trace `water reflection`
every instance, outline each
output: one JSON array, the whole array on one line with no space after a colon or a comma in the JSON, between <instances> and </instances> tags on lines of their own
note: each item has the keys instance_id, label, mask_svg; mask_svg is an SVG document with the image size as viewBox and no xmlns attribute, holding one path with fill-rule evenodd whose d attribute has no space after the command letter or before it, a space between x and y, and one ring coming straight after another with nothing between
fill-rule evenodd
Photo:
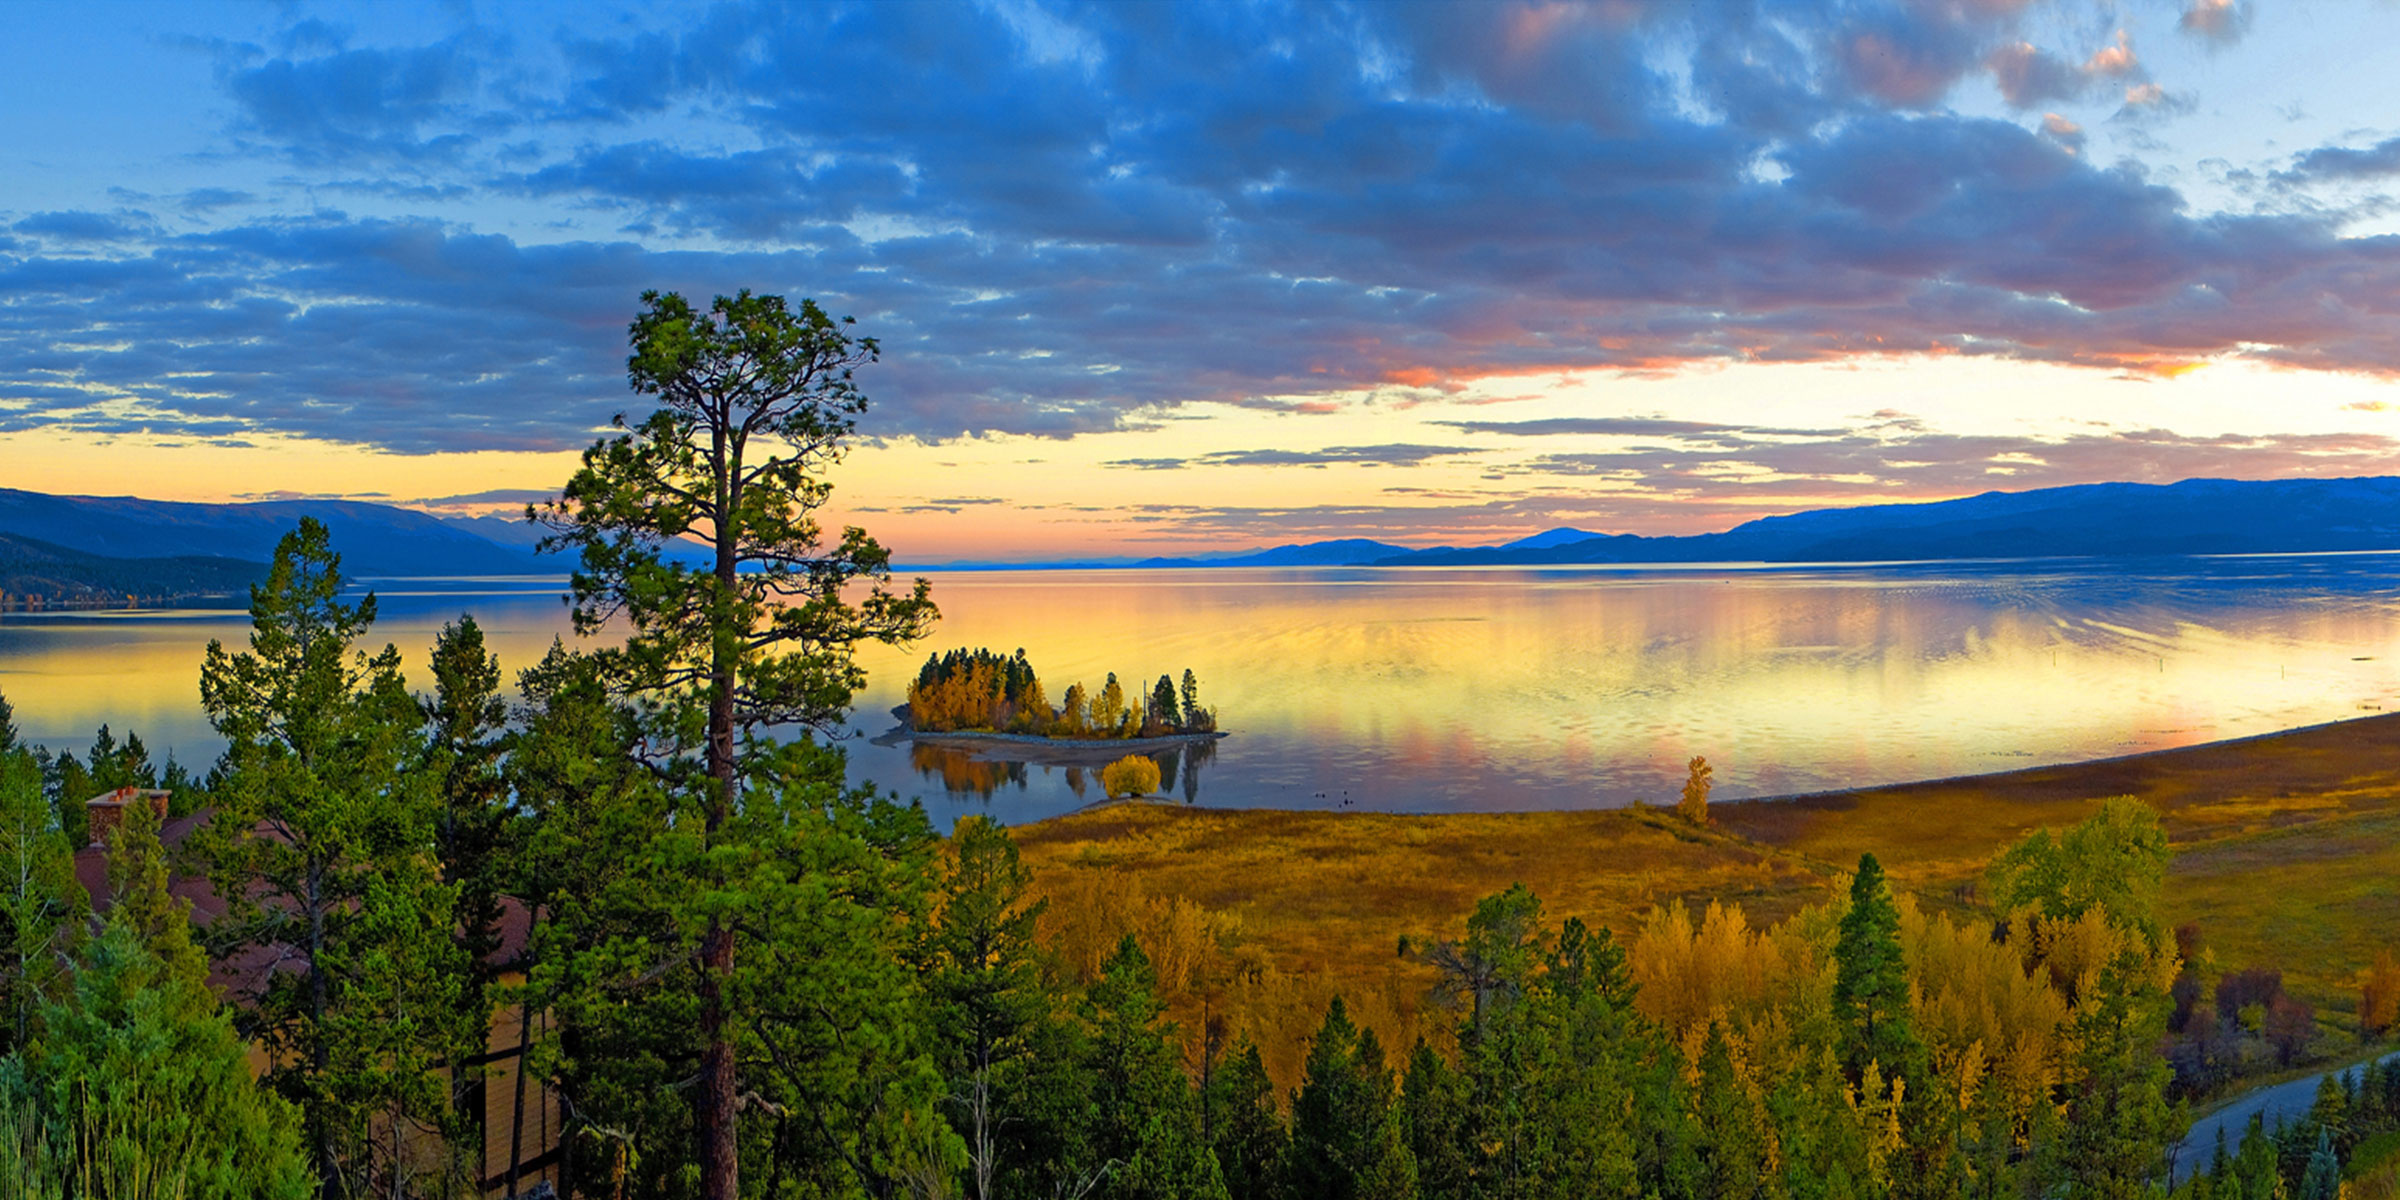
<instances>
[{"instance_id":1,"label":"water reflection","mask_svg":"<svg viewBox=\"0 0 2400 1200\"><path fill-rule=\"evenodd\" d=\"M919 778L955 799L974 799L987 804L1004 791L1029 792L1037 778L1046 783L1055 777L1077 801L1100 800L1099 765L1120 756L1105 750L1082 746L1061 750L1059 761L1042 761L1044 749L1020 744L1006 744L985 749L935 742L910 742L906 743L909 766ZM1179 793L1186 803L1197 803L1201 794L1200 779L1203 768L1214 760L1218 746L1213 740L1142 752L1159 767L1162 795Z\"/></svg>"},{"instance_id":2,"label":"water reflection","mask_svg":"<svg viewBox=\"0 0 2400 1200\"><path fill-rule=\"evenodd\" d=\"M1720 797L1775 794L2087 758L2257 733L2382 710L2400 697L2400 555L2332 555L2283 558L1800 568L962 573L934 577L944 616L931 645L868 652L857 736L846 741L853 779L927 798L940 821L973 807L1019 822L1098 801L1097 760L1043 764L869 743L928 651L960 646L1022 647L1054 687L1193 670L1232 737L1159 755L1163 791L1187 803L1278 806L1437 810L1590 806L1671 800L1691 754L1717 765ZM150 611L128 614L0 614L0 682L27 737L81 753L100 724L139 731L155 755L204 765L219 748L198 707L197 674L206 642L245 636L246 613ZM512 676L569 631L554 581L385 581L374 643L395 642L415 671L443 622L472 610Z\"/></svg>"}]
</instances>

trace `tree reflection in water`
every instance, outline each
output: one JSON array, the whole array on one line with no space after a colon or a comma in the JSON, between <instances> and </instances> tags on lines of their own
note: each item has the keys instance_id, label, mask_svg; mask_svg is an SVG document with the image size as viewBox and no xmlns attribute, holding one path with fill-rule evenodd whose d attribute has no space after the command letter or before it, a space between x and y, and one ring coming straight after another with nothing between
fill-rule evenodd
<instances>
[{"instance_id":1,"label":"tree reflection in water","mask_svg":"<svg viewBox=\"0 0 2400 1200\"><path fill-rule=\"evenodd\" d=\"M944 789L954 796L971 795L989 801L1004 785L1023 790L1026 785L1026 764L1018 762L997 762L979 759L958 749L916 742L910 749L911 765L928 781L938 780Z\"/></svg>"},{"instance_id":2,"label":"tree reflection in water","mask_svg":"<svg viewBox=\"0 0 2400 1200\"><path fill-rule=\"evenodd\" d=\"M971 750L925 742L912 742L909 747L910 766L929 782L936 782L954 799L972 797L988 801L1005 788L1027 790L1029 762L997 761L979 757ZM1163 793L1179 788L1185 803L1197 803L1202 768L1214 761L1216 746L1213 740L1153 751L1148 756L1159 765ZM1079 801L1090 799L1099 769L1091 764L1043 764L1042 772L1063 771L1066 786Z\"/></svg>"}]
</instances>

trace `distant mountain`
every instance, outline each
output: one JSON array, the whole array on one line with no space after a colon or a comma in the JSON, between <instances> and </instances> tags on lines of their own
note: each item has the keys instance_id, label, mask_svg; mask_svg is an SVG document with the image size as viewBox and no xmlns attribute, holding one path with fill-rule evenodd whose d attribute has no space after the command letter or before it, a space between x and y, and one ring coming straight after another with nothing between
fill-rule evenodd
<instances>
[{"instance_id":1,"label":"distant mountain","mask_svg":"<svg viewBox=\"0 0 2400 1200\"><path fill-rule=\"evenodd\" d=\"M1608 535L1562 527L1503 544L1497 549L1544 549L1555 546L1590 540Z\"/></svg>"},{"instance_id":2,"label":"distant mountain","mask_svg":"<svg viewBox=\"0 0 2400 1200\"><path fill-rule=\"evenodd\" d=\"M1133 567L1151 569L1202 567L1275 567L1364 565L1415 552L1406 547L1364 539L1342 539L1315 543L1289 544L1251 553L1220 557L1154 558L1131 563Z\"/></svg>"},{"instance_id":3,"label":"distant mountain","mask_svg":"<svg viewBox=\"0 0 2400 1200\"><path fill-rule=\"evenodd\" d=\"M325 522L346 573L355 577L555 573L563 568L522 548L506 546L427 514L368 503L340 501L276 501L238 504L203 504L120 497L60 496L0 488L0 535L33 539L87 555L118 559L155 559L200 554L261 564L271 559L276 542L307 514Z\"/></svg>"},{"instance_id":4,"label":"distant mountain","mask_svg":"<svg viewBox=\"0 0 2400 1200\"><path fill-rule=\"evenodd\" d=\"M40 597L45 604L122 602L128 597L146 600L214 595L241 596L266 573L264 564L219 557L187 555L134 559L101 557L36 539L0 534L0 592L15 603L27 597Z\"/></svg>"},{"instance_id":5,"label":"distant mountain","mask_svg":"<svg viewBox=\"0 0 2400 1200\"><path fill-rule=\"evenodd\" d=\"M1707 562L1712 561L1835 562L2072 556L2102 557L2400 549L2400 477L2253 481L2198 479L2167 485L2116 483L2071 486L2015 493L1993 492L1951 501L1820 510L1755 520L1720 533L1678 537L1600 536L1537 548L1496 547L1411 553L1380 561L1386 564L1426 565Z\"/></svg>"},{"instance_id":6,"label":"distant mountain","mask_svg":"<svg viewBox=\"0 0 2400 1200\"><path fill-rule=\"evenodd\" d=\"M483 538L502 546L516 548L537 555L544 571L564 572L574 569L573 555L558 553L539 555L535 548L539 540L551 532L548 528L526 520L519 515L445 516L436 518L445 524ZM680 561L690 565L699 565L712 561L711 552L696 543L679 541L668 543L662 555L670 561Z\"/></svg>"}]
</instances>

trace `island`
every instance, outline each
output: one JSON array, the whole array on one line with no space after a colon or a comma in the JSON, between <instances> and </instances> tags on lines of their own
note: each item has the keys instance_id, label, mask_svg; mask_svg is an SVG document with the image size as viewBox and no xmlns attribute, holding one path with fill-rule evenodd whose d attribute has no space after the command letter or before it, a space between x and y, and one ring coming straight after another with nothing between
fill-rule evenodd
<instances>
[{"instance_id":1,"label":"island","mask_svg":"<svg viewBox=\"0 0 2400 1200\"><path fill-rule=\"evenodd\" d=\"M1050 704L1048 690L1020 647L1012 656L984 648L960 649L930 657L908 689L906 702L892 710L901 725L890 737L921 741L1011 743L1057 751L1116 751L1165 747L1222 738L1215 709L1200 704L1196 674L1186 667L1179 683L1163 673L1152 687L1130 696L1113 671L1095 694L1080 681L1068 686L1057 705Z\"/></svg>"}]
</instances>

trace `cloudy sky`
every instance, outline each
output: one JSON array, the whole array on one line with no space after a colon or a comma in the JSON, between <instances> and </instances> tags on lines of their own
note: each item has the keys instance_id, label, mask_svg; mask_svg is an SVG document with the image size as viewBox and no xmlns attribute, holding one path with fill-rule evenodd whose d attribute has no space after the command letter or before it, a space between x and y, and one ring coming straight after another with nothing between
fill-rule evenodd
<instances>
[{"instance_id":1,"label":"cloudy sky","mask_svg":"<svg viewBox=\"0 0 2400 1200\"><path fill-rule=\"evenodd\" d=\"M1416 544L1493 542L1551 527L1692 533L1779 511L2113 479L2378 474L2400 470L2400 3L2293 0L1909 0L1128 5L1000 2L848 5L12 4L0 49L0 487L193 499L332 493L472 511L554 489L608 416L639 403L623 385L624 330L645 287L812 295L884 342L861 446L836 478L843 510L912 560L1221 549L1353 535Z\"/></svg>"}]
</instances>

